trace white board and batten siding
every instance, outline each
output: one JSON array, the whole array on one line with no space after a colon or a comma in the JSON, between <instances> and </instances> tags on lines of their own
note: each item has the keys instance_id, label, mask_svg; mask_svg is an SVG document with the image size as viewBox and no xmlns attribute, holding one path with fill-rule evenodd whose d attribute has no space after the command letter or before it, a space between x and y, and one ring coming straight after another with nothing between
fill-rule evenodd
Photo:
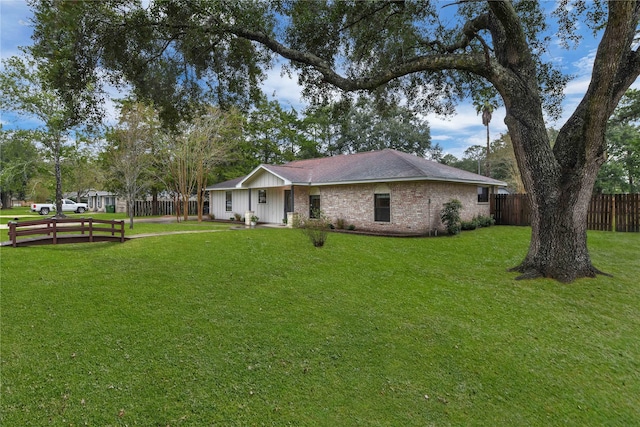
<instances>
[{"instance_id":1,"label":"white board and batten siding","mask_svg":"<svg viewBox=\"0 0 640 427\"><path fill-rule=\"evenodd\" d=\"M250 208L259 219L259 222L276 223L282 223L284 216L284 194L285 184L284 180L266 171L262 171L251 179L243 183L243 186L248 187L251 192L251 204ZM259 193L260 189L266 191L266 203L259 203Z\"/></svg>"},{"instance_id":2,"label":"white board and batten siding","mask_svg":"<svg viewBox=\"0 0 640 427\"><path fill-rule=\"evenodd\" d=\"M277 224L281 223L285 217L284 210L284 187L277 188L265 188L261 189L255 188L251 189L251 208L259 218L259 222L273 223ZM266 190L266 203L259 203L259 190Z\"/></svg>"},{"instance_id":3,"label":"white board and batten siding","mask_svg":"<svg viewBox=\"0 0 640 427\"><path fill-rule=\"evenodd\" d=\"M217 219L229 219L237 213L244 217L247 211L250 210L248 196L248 192L251 191L251 209L261 222L273 223L280 224L285 217L284 210L284 191L285 187L277 188L258 188L231 190L222 190L210 191L210 212ZM232 211L226 211L226 191L231 191L232 195ZM259 203L259 190L266 190L266 203Z\"/></svg>"},{"instance_id":4,"label":"white board and batten siding","mask_svg":"<svg viewBox=\"0 0 640 427\"><path fill-rule=\"evenodd\" d=\"M251 179L243 183L244 187L253 188L257 188L280 187L285 186L284 180L268 172L263 171Z\"/></svg>"},{"instance_id":5,"label":"white board and batten siding","mask_svg":"<svg viewBox=\"0 0 640 427\"><path fill-rule=\"evenodd\" d=\"M226 190L232 192L232 211L226 211L226 191L222 190L210 191L210 213L213 214L216 219L229 219L234 216L234 213L237 213L244 217L245 213L248 209L248 190L245 189L239 190Z\"/></svg>"}]
</instances>

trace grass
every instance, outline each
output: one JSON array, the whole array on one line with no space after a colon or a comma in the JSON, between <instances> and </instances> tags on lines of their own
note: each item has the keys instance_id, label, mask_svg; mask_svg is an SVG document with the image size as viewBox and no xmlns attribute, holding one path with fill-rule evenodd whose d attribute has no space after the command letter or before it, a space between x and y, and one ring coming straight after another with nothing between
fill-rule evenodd
<instances>
[{"instance_id":1,"label":"grass","mask_svg":"<svg viewBox=\"0 0 640 427\"><path fill-rule=\"evenodd\" d=\"M529 228L493 227L441 238L407 239L331 234L324 248L314 248L298 230L270 229L152 237L121 243L102 243L23 248L1 248L1 425L199 426L204 425L361 425L365 426L488 425L637 425L640 421L640 264L640 239L638 234L591 232L588 237L595 266L614 275L562 285L549 280L517 281L506 270L524 257L528 243Z\"/></svg>"}]
</instances>

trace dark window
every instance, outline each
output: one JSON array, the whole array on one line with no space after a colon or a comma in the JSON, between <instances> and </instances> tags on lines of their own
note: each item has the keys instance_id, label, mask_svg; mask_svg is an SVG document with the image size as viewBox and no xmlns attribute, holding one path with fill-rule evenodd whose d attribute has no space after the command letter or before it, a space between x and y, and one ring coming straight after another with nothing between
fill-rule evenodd
<instances>
[{"instance_id":1,"label":"dark window","mask_svg":"<svg viewBox=\"0 0 640 427\"><path fill-rule=\"evenodd\" d=\"M230 191L226 191L226 212L231 212L232 210L232 192Z\"/></svg>"},{"instance_id":2,"label":"dark window","mask_svg":"<svg viewBox=\"0 0 640 427\"><path fill-rule=\"evenodd\" d=\"M258 190L258 203L267 203L266 190Z\"/></svg>"},{"instance_id":3,"label":"dark window","mask_svg":"<svg viewBox=\"0 0 640 427\"><path fill-rule=\"evenodd\" d=\"M309 217L312 218L319 218L320 214L320 195L310 195L309 198Z\"/></svg>"},{"instance_id":4,"label":"dark window","mask_svg":"<svg viewBox=\"0 0 640 427\"><path fill-rule=\"evenodd\" d=\"M386 222L390 222L390 194L375 194L374 211L375 221Z\"/></svg>"},{"instance_id":5,"label":"dark window","mask_svg":"<svg viewBox=\"0 0 640 427\"><path fill-rule=\"evenodd\" d=\"M488 203L489 201L489 187L478 187L478 203Z\"/></svg>"}]
</instances>

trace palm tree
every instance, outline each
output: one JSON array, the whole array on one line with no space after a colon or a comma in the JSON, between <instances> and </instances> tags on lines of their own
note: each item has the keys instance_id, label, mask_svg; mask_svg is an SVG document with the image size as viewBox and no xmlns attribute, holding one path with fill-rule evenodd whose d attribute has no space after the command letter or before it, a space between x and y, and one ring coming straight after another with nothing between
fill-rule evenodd
<instances>
[{"instance_id":1,"label":"palm tree","mask_svg":"<svg viewBox=\"0 0 640 427\"><path fill-rule=\"evenodd\" d=\"M490 151L490 137L489 124L492 118L492 113L494 110L494 105L487 101L485 101L483 105L476 105L476 110L478 114L482 113L482 122L485 127L486 125L486 156L485 175L489 177L491 176L489 157Z\"/></svg>"}]
</instances>

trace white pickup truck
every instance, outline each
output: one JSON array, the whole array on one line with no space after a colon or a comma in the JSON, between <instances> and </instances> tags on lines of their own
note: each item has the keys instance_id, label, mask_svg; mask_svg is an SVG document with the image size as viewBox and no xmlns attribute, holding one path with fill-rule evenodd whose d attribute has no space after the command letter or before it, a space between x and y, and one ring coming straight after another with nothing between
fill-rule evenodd
<instances>
[{"instance_id":1,"label":"white pickup truck","mask_svg":"<svg viewBox=\"0 0 640 427\"><path fill-rule=\"evenodd\" d=\"M71 200L67 199L62 199L62 212L68 212L83 213L88 210L88 205L85 203L77 203ZM52 211L56 211L56 204L51 204L46 203L42 204L31 204L31 211L37 212L41 215L48 215Z\"/></svg>"}]
</instances>

